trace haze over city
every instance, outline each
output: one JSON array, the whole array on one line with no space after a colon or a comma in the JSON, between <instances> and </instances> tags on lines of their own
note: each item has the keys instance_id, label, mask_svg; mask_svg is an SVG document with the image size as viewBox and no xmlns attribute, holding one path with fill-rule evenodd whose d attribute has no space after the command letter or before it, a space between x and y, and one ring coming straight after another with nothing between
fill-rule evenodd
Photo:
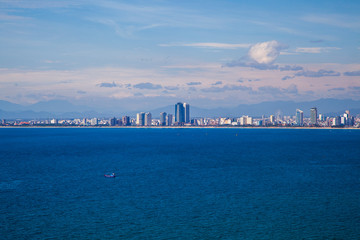
<instances>
[{"instance_id":1,"label":"haze over city","mask_svg":"<svg viewBox=\"0 0 360 240\"><path fill-rule=\"evenodd\" d=\"M188 102L193 106L205 108L218 107L233 107L238 105L280 100L302 102L327 98L360 100L360 3L356 1L303 1L299 2L279 1L135 1L128 2L112 1L11 1L1 0L0 5L1 36L0 77L0 100L26 105L53 100L65 100L74 104L126 111L156 108L174 104L179 101Z\"/></svg>"}]
</instances>

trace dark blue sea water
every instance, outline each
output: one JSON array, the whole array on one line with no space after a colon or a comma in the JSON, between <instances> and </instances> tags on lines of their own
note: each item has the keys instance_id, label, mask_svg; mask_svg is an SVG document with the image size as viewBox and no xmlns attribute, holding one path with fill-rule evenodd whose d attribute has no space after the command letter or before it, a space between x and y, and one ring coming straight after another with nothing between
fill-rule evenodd
<instances>
[{"instance_id":1,"label":"dark blue sea water","mask_svg":"<svg viewBox=\"0 0 360 240\"><path fill-rule=\"evenodd\" d=\"M62 128L8 129L2 128L0 132L0 239L360 239L360 130L230 129L158 129ZM118 175L115 179L105 178L104 174L114 172Z\"/></svg>"}]
</instances>

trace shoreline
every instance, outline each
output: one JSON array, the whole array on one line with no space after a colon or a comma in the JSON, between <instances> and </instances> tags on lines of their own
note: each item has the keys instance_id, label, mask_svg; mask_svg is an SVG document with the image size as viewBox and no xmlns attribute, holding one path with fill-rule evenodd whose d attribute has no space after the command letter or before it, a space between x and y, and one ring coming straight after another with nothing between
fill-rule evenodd
<instances>
[{"instance_id":1,"label":"shoreline","mask_svg":"<svg viewBox=\"0 0 360 240\"><path fill-rule=\"evenodd\" d=\"M274 126L268 127L261 127L251 126L247 127L239 126L187 126L0 126L0 129L11 128L15 129L16 128L76 128L89 129L102 128L117 129L115 128L124 129L299 129L297 130L305 129L309 130L314 129L338 130L360 130L360 128L352 127L278 127Z\"/></svg>"}]
</instances>

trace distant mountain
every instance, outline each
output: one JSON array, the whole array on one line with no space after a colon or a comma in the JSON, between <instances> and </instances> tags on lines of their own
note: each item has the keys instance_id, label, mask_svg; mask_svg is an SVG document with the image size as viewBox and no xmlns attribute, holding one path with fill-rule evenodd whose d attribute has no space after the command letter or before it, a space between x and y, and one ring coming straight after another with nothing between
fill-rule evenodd
<instances>
[{"instance_id":1,"label":"distant mountain","mask_svg":"<svg viewBox=\"0 0 360 240\"><path fill-rule=\"evenodd\" d=\"M75 105L67 101L63 100L53 100L49 101L44 101L33 104L28 106L27 108L32 110L33 111L43 111L57 113L73 112L77 112L92 111L91 107L87 106L85 106Z\"/></svg>"},{"instance_id":2,"label":"distant mountain","mask_svg":"<svg viewBox=\"0 0 360 240\"><path fill-rule=\"evenodd\" d=\"M291 116L295 115L296 108L304 111L304 116L310 116L310 107L317 107L319 113L325 114L327 116L333 116L342 114L346 110L350 110L352 115L360 114L360 101L348 99L338 100L340 99L320 99L315 101L300 102L288 101L280 101L264 102L256 104L243 104L230 108L226 108L222 107L209 109L201 108L191 105L190 110L191 117L239 117L243 115L247 115L255 117L274 115L278 114ZM35 104L24 106L1 100L0 101L0 119L14 119L18 118L25 119L64 118L69 118L114 117L120 117L116 110L102 110L100 113L98 109L91 106L76 105L64 100L55 100L44 102L39 102ZM160 112L164 112L174 114L175 109L174 105L168 105L163 107L154 109L147 111L152 113L153 118L159 118ZM121 114L134 117L139 111L128 112Z\"/></svg>"},{"instance_id":3,"label":"distant mountain","mask_svg":"<svg viewBox=\"0 0 360 240\"><path fill-rule=\"evenodd\" d=\"M9 102L4 100L0 100L0 109L4 111L22 111L26 109L26 107L21 105Z\"/></svg>"},{"instance_id":4,"label":"distant mountain","mask_svg":"<svg viewBox=\"0 0 360 240\"><path fill-rule=\"evenodd\" d=\"M54 114L47 112L43 112L25 111L14 111L16 112L10 111L4 111L0 109L0 119L27 119L25 120L34 119L42 119L53 118L54 116Z\"/></svg>"}]
</instances>

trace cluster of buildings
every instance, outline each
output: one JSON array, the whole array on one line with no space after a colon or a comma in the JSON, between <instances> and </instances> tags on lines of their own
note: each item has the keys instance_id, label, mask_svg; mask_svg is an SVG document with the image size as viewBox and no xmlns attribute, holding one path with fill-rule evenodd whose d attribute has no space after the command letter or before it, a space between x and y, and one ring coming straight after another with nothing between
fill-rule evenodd
<instances>
[{"instance_id":1,"label":"cluster of buildings","mask_svg":"<svg viewBox=\"0 0 360 240\"><path fill-rule=\"evenodd\" d=\"M236 118L230 118L224 117L212 118L190 117L190 105L187 103L182 103L180 102L175 104L175 108L174 115L162 111L159 116L154 118L150 112L141 112L136 114L136 118L128 116L124 116L120 118L100 119L99 118L67 119L60 120L56 119L23 121L21 120L1 120L0 125L5 126L25 126L29 125L34 126L115 126L205 126L230 126L271 127L355 127L360 128L360 119L350 115L348 109L342 116L326 117L322 114L318 114L317 107L310 108L310 117L305 119L303 110L296 109L295 116L288 116L274 115L258 117L244 116Z\"/></svg>"},{"instance_id":2,"label":"cluster of buildings","mask_svg":"<svg viewBox=\"0 0 360 240\"><path fill-rule=\"evenodd\" d=\"M152 118L152 114L149 112L146 113L142 112L137 114L136 117L136 125L139 126L150 126L154 125L159 126L173 126L171 125L180 126L190 124L190 106L188 103L184 103L178 102L180 103L175 104L175 115L169 114L165 112L161 112L159 121L153 121Z\"/></svg>"},{"instance_id":3,"label":"cluster of buildings","mask_svg":"<svg viewBox=\"0 0 360 240\"><path fill-rule=\"evenodd\" d=\"M307 120L309 121L304 121L303 111L299 109L296 110L296 119L295 124L298 126L318 126L329 127L334 126L332 127L349 126L354 126L355 124L355 117L350 115L350 111L346 110L344 114L342 116L330 117L326 117L322 114L318 115L316 106L310 109L310 119Z\"/></svg>"}]
</instances>

